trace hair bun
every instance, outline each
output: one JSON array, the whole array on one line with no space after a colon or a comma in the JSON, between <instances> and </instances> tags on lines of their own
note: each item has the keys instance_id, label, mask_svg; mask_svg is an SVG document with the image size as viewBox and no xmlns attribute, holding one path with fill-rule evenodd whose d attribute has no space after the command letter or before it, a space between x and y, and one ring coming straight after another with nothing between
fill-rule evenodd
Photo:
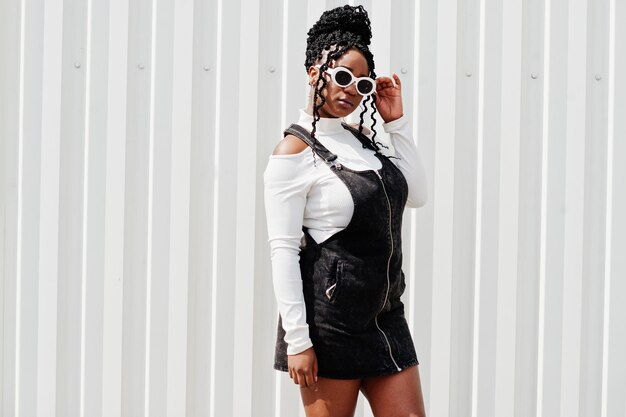
<instances>
[{"instance_id":1,"label":"hair bun","mask_svg":"<svg viewBox=\"0 0 626 417\"><path fill-rule=\"evenodd\" d=\"M369 46L372 35L371 26L367 11L361 6L355 6L345 5L324 12L319 19L308 32L307 44L322 35L331 34L335 32L351 32L359 38L364 46Z\"/></svg>"}]
</instances>

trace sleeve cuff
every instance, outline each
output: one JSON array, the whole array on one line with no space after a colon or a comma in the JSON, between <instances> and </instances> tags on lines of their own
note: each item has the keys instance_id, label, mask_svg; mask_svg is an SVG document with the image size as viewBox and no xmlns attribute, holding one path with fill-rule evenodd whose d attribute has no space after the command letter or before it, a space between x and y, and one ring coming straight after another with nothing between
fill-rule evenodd
<instances>
[{"instance_id":1,"label":"sleeve cuff","mask_svg":"<svg viewBox=\"0 0 626 417\"><path fill-rule=\"evenodd\" d=\"M399 130L402 127L407 123L408 123L408 116L404 113L402 116L392 121L388 122L382 124L384 131L388 133Z\"/></svg>"},{"instance_id":2,"label":"sleeve cuff","mask_svg":"<svg viewBox=\"0 0 626 417\"><path fill-rule=\"evenodd\" d=\"M293 355L298 354L313 346L312 341L311 343L310 339L308 340L302 344L297 345L293 346L289 344L288 343L287 350L287 354L289 355Z\"/></svg>"}]
</instances>

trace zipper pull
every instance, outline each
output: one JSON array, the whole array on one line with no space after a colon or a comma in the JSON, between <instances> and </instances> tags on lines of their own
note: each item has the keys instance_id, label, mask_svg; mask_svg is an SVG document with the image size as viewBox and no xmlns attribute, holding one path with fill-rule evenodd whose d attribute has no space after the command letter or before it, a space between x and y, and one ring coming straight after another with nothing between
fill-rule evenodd
<instances>
[{"instance_id":1,"label":"zipper pull","mask_svg":"<svg viewBox=\"0 0 626 417\"><path fill-rule=\"evenodd\" d=\"M336 283L335 283L329 287L325 292L326 295L329 300L331 299L333 294L336 287Z\"/></svg>"}]
</instances>

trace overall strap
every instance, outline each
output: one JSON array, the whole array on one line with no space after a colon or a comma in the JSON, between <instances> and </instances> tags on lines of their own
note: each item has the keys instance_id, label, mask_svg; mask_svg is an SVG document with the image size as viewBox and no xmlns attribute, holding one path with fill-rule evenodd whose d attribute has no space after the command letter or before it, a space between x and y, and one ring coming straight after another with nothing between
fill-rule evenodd
<instances>
[{"instance_id":1,"label":"overall strap","mask_svg":"<svg viewBox=\"0 0 626 417\"><path fill-rule=\"evenodd\" d=\"M369 139L370 138L367 138L365 134L359 132L359 130L347 124L342 122L342 126L346 129L353 133L354 136L367 148L373 151L378 153L378 151L373 145Z\"/></svg>"},{"instance_id":2,"label":"overall strap","mask_svg":"<svg viewBox=\"0 0 626 417\"><path fill-rule=\"evenodd\" d=\"M310 134L306 129L299 125L294 123L289 126L283 133L284 136L290 134L295 136L299 138L312 148L315 153L326 162L329 166L334 166L337 164L334 162L338 157L326 148L318 141L314 143L313 139Z\"/></svg>"}]
</instances>

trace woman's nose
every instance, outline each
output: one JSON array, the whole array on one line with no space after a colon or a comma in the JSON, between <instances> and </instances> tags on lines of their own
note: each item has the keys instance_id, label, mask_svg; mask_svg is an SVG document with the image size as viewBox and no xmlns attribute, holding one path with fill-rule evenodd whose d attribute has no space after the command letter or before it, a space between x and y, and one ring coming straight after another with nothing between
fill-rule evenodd
<instances>
[{"instance_id":1,"label":"woman's nose","mask_svg":"<svg viewBox=\"0 0 626 417\"><path fill-rule=\"evenodd\" d=\"M356 88L356 83L353 82L353 83L348 86L344 88L344 92L345 91L351 95L355 96L359 93L358 92Z\"/></svg>"}]
</instances>

